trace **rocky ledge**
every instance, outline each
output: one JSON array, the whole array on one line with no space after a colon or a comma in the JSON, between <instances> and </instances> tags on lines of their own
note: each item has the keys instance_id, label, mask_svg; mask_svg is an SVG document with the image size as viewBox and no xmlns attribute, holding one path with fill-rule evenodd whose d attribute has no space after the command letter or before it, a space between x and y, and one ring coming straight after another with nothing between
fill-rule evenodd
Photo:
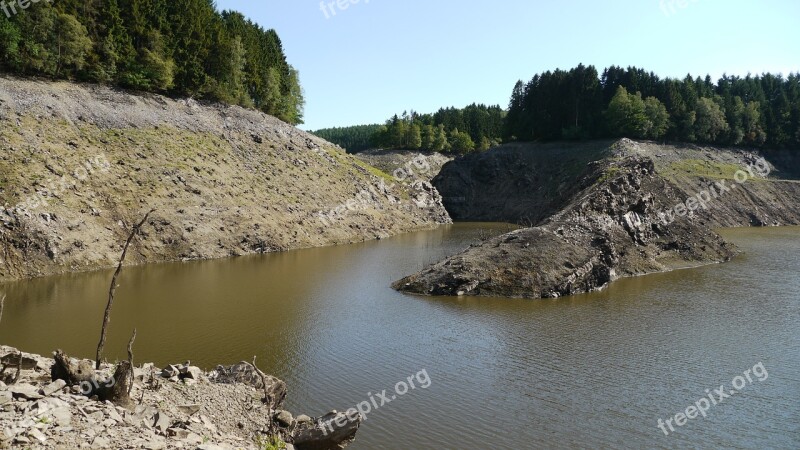
<instances>
[{"instance_id":1,"label":"rocky ledge","mask_svg":"<svg viewBox=\"0 0 800 450\"><path fill-rule=\"evenodd\" d=\"M519 230L488 240L394 284L395 289L411 293L429 295L553 298L596 290L619 278L725 261L734 256L737 251L706 225L689 217L682 217L669 224L663 223L658 213L686 201L686 194L657 173L652 159L633 156L613 160L606 160L591 165L586 176L576 182L579 194L559 212L538 226Z\"/></svg>"},{"instance_id":2,"label":"rocky ledge","mask_svg":"<svg viewBox=\"0 0 800 450\"><path fill-rule=\"evenodd\" d=\"M332 450L345 448L354 438L363 417L333 411L317 419L302 414L296 417L282 408L287 389L283 381L257 372L250 363L242 362L229 367L219 366L207 374L189 362L160 369L149 363L135 369L130 396L134 403L125 407L87 397L84 392L92 390L90 386L69 385L62 379L56 379L55 360L38 355L22 353L11 347L0 346L2 369L0 373L0 448L71 449L75 448L148 449L262 449ZM71 361L80 370L91 371L96 379L112 380L113 366L105 363L99 371L93 371L90 361Z\"/></svg>"}]
</instances>

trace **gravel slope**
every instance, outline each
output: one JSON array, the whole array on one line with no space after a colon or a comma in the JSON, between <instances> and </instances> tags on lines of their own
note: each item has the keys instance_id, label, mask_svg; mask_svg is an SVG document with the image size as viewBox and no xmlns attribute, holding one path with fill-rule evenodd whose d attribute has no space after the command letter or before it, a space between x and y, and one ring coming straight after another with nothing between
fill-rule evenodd
<instances>
[{"instance_id":1,"label":"gravel slope","mask_svg":"<svg viewBox=\"0 0 800 450\"><path fill-rule=\"evenodd\" d=\"M156 95L138 95L100 86L0 78L0 200L6 209L0 212L0 281L111 267L116 262L129 226L151 209L155 211L129 256L131 264L213 258L358 242L431 227L451 221L434 190L426 182L403 183L349 155L336 146L264 114L238 107L198 104L192 100L175 100Z\"/></svg>"}]
</instances>

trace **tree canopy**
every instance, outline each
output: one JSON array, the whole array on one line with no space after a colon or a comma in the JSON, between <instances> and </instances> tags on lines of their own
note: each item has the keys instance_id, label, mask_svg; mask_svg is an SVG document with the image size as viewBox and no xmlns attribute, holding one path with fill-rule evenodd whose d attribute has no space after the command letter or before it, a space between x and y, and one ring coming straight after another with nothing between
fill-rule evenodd
<instances>
[{"instance_id":1,"label":"tree canopy","mask_svg":"<svg viewBox=\"0 0 800 450\"><path fill-rule=\"evenodd\" d=\"M266 30L233 10L218 12L212 0L60 0L56 2L39 2L13 15L0 14L0 69L20 75L34 75L110 84L139 90L208 99L256 108L292 124L302 123L304 101L298 73L286 60L281 41L274 30Z\"/></svg>"}]
</instances>

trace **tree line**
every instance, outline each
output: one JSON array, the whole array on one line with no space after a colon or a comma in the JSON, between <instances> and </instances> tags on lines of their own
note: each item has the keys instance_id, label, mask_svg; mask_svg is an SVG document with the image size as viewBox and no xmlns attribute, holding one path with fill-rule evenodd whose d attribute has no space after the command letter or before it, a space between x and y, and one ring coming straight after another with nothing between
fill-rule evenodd
<instances>
[{"instance_id":1,"label":"tree line","mask_svg":"<svg viewBox=\"0 0 800 450\"><path fill-rule=\"evenodd\" d=\"M800 74L779 75L767 74L742 77L725 75L715 83L709 75L704 78L688 76L682 79L664 78L640 68L611 66L600 73L592 66L580 65L570 70L557 70L535 75L529 82L518 81L513 90L507 112L497 106L471 105L464 109L444 108L434 114L422 115L413 112L393 117L382 126L374 125L367 128L339 128L334 141L350 149L344 142L358 134L358 145L350 151L359 151L368 148L418 149L457 153L484 150L501 142L573 140L626 137L638 139L662 140L730 146L740 145L780 149L800 146ZM326 138L326 130L321 130L320 135Z\"/></svg>"},{"instance_id":2,"label":"tree line","mask_svg":"<svg viewBox=\"0 0 800 450\"><path fill-rule=\"evenodd\" d=\"M195 97L255 108L293 124L302 123L304 101L298 73L286 60L281 41L274 29L266 30L235 11L217 11L213 0L59 0L55 2L38 2L14 14L0 13L0 70L24 76L41 76L108 84L144 91Z\"/></svg>"},{"instance_id":3,"label":"tree line","mask_svg":"<svg viewBox=\"0 0 800 450\"><path fill-rule=\"evenodd\" d=\"M568 71L560 70L538 74L528 83L518 81L512 93L503 136L506 141L519 140L524 141L620 137L702 143L720 145L743 145L771 148L784 148L800 146L800 74L791 74L786 77L769 74L742 77L725 75L714 84L710 76L703 78L688 75L683 79L661 78L653 73L634 67L623 68L612 65L600 74L594 67L580 65Z\"/></svg>"},{"instance_id":4,"label":"tree line","mask_svg":"<svg viewBox=\"0 0 800 450\"><path fill-rule=\"evenodd\" d=\"M499 144L503 137L505 111L499 106L488 106L480 104L472 104L462 109L456 108L443 108L432 114L421 114L413 111L395 115L386 121L384 125L368 125L317 130L314 134L337 144L354 153L371 148L415 150L462 154L474 151L483 151Z\"/></svg>"}]
</instances>

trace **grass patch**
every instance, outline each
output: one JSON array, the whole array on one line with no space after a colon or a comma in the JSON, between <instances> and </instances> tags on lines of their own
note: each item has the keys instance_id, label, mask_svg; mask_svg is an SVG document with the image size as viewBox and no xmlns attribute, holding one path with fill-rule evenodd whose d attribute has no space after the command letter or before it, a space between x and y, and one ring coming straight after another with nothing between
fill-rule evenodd
<instances>
[{"instance_id":1,"label":"grass patch","mask_svg":"<svg viewBox=\"0 0 800 450\"><path fill-rule=\"evenodd\" d=\"M730 164L714 161L691 159L686 159L673 162L666 168L666 175L672 178L682 176L732 180L737 171L744 169L736 164Z\"/></svg>"}]
</instances>

